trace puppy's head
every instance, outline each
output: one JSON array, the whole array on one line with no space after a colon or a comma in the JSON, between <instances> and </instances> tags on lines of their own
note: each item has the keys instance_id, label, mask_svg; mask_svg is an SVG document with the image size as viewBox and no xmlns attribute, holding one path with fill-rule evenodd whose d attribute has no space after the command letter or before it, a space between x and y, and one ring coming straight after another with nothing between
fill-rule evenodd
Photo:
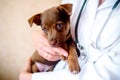
<instances>
[{"instance_id":1,"label":"puppy's head","mask_svg":"<svg viewBox=\"0 0 120 80\"><path fill-rule=\"evenodd\" d=\"M49 41L52 46L61 46L66 40L70 34L69 32L70 30L70 17L72 10L72 4L62 4L62 5L55 7L51 7L53 8L48 9L42 13L37 14L31 17L28 21L31 27L34 22L36 25L40 25L42 29L46 35Z\"/></svg>"}]
</instances>

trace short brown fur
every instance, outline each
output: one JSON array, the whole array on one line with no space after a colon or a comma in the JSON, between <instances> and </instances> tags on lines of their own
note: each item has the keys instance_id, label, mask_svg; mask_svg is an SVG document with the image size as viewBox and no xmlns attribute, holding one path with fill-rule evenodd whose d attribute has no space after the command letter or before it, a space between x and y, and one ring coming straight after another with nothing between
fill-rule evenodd
<instances>
[{"instance_id":1,"label":"short brown fur","mask_svg":"<svg viewBox=\"0 0 120 80\"><path fill-rule=\"evenodd\" d=\"M37 14L31 17L28 21L31 27L32 27L33 22L34 23L37 25L41 25L41 27L45 33L49 41L51 46L56 47L61 47L65 49L68 53L68 57L63 57L65 56L61 55L61 59L66 60L68 61L69 69L72 73L76 73L80 72L80 67L78 62L78 58L77 54L76 47L75 43L71 36L70 31L70 17L72 10L72 4L62 4L62 5L48 9L42 13ZM57 65L55 64L59 61L56 61L52 62L45 59L39 55L37 51L35 51L35 52L32 56L32 61L35 62L37 62L35 61L48 65L52 65L50 66ZM38 71L37 70L37 68L35 64L34 63L32 70L34 72Z\"/></svg>"}]
</instances>

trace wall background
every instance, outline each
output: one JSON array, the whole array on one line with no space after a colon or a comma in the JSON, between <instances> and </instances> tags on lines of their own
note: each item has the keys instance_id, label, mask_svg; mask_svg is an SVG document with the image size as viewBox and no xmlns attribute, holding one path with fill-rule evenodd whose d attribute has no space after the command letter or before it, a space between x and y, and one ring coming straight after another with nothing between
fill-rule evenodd
<instances>
[{"instance_id":1,"label":"wall background","mask_svg":"<svg viewBox=\"0 0 120 80\"><path fill-rule=\"evenodd\" d=\"M34 50L34 45L33 45L31 36L33 29L29 27L27 20L33 15L37 13L41 12L46 9L50 7L55 6L59 4L60 4L61 0L0 0L0 80L18 80L20 70L22 69L26 59L33 53L35 49Z\"/></svg>"}]
</instances>

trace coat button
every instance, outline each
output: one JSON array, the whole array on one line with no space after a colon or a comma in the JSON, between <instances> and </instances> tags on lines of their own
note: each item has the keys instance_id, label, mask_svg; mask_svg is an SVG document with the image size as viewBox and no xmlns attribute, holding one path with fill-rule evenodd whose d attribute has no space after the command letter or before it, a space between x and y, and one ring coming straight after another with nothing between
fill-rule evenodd
<instances>
[{"instance_id":1,"label":"coat button","mask_svg":"<svg viewBox=\"0 0 120 80\"><path fill-rule=\"evenodd\" d=\"M109 52L109 56L113 57L117 56L117 53L113 52L111 52L110 54Z\"/></svg>"},{"instance_id":2,"label":"coat button","mask_svg":"<svg viewBox=\"0 0 120 80\"><path fill-rule=\"evenodd\" d=\"M87 56L86 53L86 51L83 46L78 43L77 42L77 47L80 52L80 57L79 57L81 60L85 60Z\"/></svg>"},{"instance_id":3,"label":"coat button","mask_svg":"<svg viewBox=\"0 0 120 80\"><path fill-rule=\"evenodd\" d=\"M86 56L85 52L81 52L80 57L81 61L82 60L86 59L87 55Z\"/></svg>"}]
</instances>

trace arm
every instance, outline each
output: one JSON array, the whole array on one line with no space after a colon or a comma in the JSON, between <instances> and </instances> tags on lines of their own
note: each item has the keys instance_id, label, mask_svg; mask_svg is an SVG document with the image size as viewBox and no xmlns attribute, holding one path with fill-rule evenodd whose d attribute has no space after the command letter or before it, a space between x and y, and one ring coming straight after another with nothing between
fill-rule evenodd
<instances>
[{"instance_id":1,"label":"arm","mask_svg":"<svg viewBox=\"0 0 120 80\"><path fill-rule=\"evenodd\" d=\"M37 49L39 53L39 55L40 55L46 59L51 61L55 61L61 58L59 56L59 55L55 53L60 53L60 55L68 56L66 55L68 55L66 51L59 47L60 48L54 48L50 46L46 38L42 32L43 31L36 31L33 35L33 40ZM32 76L33 75L35 75L31 73L31 66L32 62L30 57L26 62L26 63L23 70L21 71L19 76L19 80L31 80ZM48 54L48 55L46 58L46 54Z\"/></svg>"},{"instance_id":2,"label":"arm","mask_svg":"<svg viewBox=\"0 0 120 80\"><path fill-rule=\"evenodd\" d=\"M45 72L35 73L31 73L31 67L32 61L31 63L31 58L29 58L26 62L26 63L23 70L21 72L19 76L19 80L67 80L65 79L74 80L79 80L78 77L78 75L75 75L71 74L71 71L70 73L68 69L60 70L52 72ZM61 66L61 62L60 64L57 64Z\"/></svg>"},{"instance_id":3,"label":"arm","mask_svg":"<svg viewBox=\"0 0 120 80\"><path fill-rule=\"evenodd\" d=\"M35 72L32 76L32 79L30 80L40 80L38 79L45 80L68 80L66 79L71 80L79 80L78 75L74 75L72 74L67 70L58 70L60 71L50 72L36 73Z\"/></svg>"},{"instance_id":4,"label":"arm","mask_svg":"<svg viewBox=\"0 0 120 80\"><path fill-rule=\"evenodd\" d=\"M108 49L108 51L104 51L99 49L94 48L91 46L89 46L89 51L91 59L95 59L97 55L101 55L100 56L95 63L91 61L91 63L89 58L89 62L83 67L85 69L82 69L81 74L82 74L81 77L82 79L80 80L89 80L87 79L94 80L120 80L120 75L119 77L120 69L120 30L119 32L120 28L120 23L119 25L120 19L120 15L116 13L114 17L110 19L108 24L102 33L101 38L101 42L100 46L103 47L109 46L105 49Z\"/></svg>"},{"instance_id":5,"label":"arm","mask_svg":"<svg viewBox=\"0 0 120 80\"><path fill-rule=\"evenodd\" d=\"M31 80L32 76L31 69L31 65L32 63L31 58L32 57L28 58L25 64L23 69L20 73L19 78L19 80Z\"/></svg>"},{"instance_id":6,"label":"arm","mask_svg":"<svg viewBox=\"0 0 120 80\"><path fill-rule=\"evenodd\" d=\"M111 52L107 53L102 52L97 50L96 51L93 49L90 50L94 50L95 54L101 53L105 55L103 55L98 59L97 60L94 64L94 62L87 62L83 67L81 70L80 75L81 73L80 78L80 80L89 80L87 79L94 80L120 80L120 75L119 77L120 69L120 48L119 50L120 46L120 41L119 44L118 43Z\"/></svg>"}]
</instances>

